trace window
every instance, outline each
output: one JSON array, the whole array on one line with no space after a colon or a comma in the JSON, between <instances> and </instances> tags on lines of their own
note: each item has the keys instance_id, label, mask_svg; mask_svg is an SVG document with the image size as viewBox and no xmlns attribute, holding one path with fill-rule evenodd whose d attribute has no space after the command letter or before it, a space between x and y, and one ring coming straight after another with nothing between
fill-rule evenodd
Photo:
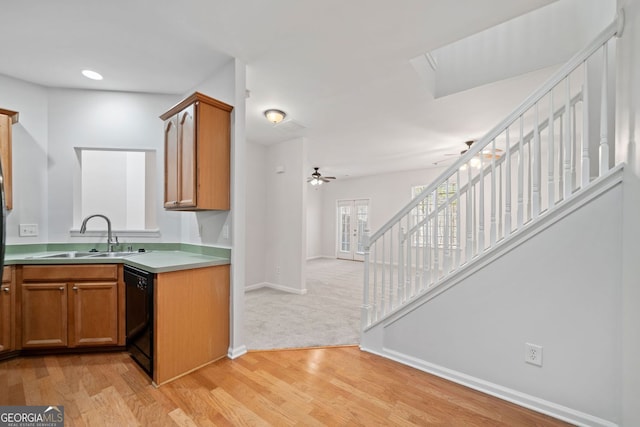
<instances>
[{"instance_id":1,"label":"window","mask_svg":"<svg viewBox=\"0 0 640 427\"><path fill-rule=\"evenodd\" d=\"M156 152L152 150L140 150L76 148L76 152L79 162L79 186L74 193L74 227L79 228L83 218L98 213L107 216L111 221L113 230L142 232L147 231L157 232L156 217Z\"/></svg>"},{"instance_id":2,"label":"window","mask_svg":"<svg viewBox=\"0 0 640 427\"><path fill-rule=\"evenodd\" d=\"M421 201L413 211L413 226L420 224L425 224L416 230L412 237L412 246L425 247L433 244L430 235L432 233L433 227L431 220L427 220L427 225L424 221L428 214L434 211L436 207L439 207L437 218L437 246L440 248L444 247L445 237L445 230L448 225L449 243L449 248L458 247L457 230L457 212L458 206L457 199L453 198L456 194L456 183L444 183L437 188L437 204L434 206L434 197L431 193ZM411 196L413 200L426 189L427 185L420 185L411 187ZM446 206L448 197L450 199L448 209Z\"/></svg>"}]
</instances>

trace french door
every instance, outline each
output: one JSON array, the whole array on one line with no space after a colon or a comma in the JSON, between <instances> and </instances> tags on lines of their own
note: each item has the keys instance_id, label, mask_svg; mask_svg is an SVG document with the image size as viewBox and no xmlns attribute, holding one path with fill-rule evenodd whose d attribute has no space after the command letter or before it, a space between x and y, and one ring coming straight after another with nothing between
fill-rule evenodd
<instances>
[{"instance_id":1,"label":"french door","mask_svg":"<svg viewBox=\"0 0 640 427\"><path fill-rule=\"evenodd\" d=\"M363 235L368 223L369 209L369 199L358 199L356 200L339 200L337 203L337 258L342 259L364 261Z\"/></svg>"}]
</instances>

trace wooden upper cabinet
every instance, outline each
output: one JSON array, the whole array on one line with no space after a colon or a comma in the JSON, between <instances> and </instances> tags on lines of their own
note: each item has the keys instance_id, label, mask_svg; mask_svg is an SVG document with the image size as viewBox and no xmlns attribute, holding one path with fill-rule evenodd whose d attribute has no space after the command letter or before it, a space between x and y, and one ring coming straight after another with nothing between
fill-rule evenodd
<instances>
[{"instance_id":1,"label":"wooden upper cabinet","mask_svg":"<svg viewBox=\"0 0 640 427\"><path fill-rule=\"evenodd\" d=\"M2 168L4 182L3 182L5 194L5 204L7 209L12 209L12 124L18 123L18 112L13 111L0 108L0 164Z\"/></svg>"},{"instance_id":2,"label":"wooden upper cabinet","mask_svg":"<svg viewBox=\"0 0 640 427\"><path fill-rule=\"evenodd\" d=\"M196 92L159 117L164 120L165 154L165 198L164 205L165 209L186 210L230 210L230 127L232 106Z\"/></svg>"}]
</instances>

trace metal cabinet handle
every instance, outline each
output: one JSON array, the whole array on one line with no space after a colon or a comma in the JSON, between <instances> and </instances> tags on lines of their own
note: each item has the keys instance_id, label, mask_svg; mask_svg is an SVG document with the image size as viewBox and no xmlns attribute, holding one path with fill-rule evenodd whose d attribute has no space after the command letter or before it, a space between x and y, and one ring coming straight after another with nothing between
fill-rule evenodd
<instances>
[{"instance_id":1,"label":"metal cabinet handle","mask_svg":"<svg viewBox=\"0 0 640 427\"><path fill-rule=\"evenodd\" d=\"M9 287L5 287L1 289L6 293L9 293L10 291Z\"/></svg>"},{"instance_id":2,"label":"metal cabinet handle","mask_svg":"<svg viewBox=\"0 0 640 427\"><path fill-rule=\"evenodd\" d=\"M58 288L60 289L59 290L63 291L66 289L64 288L66 287L62 286Z\"/></svg>"},{"instance_id":3,"label":"metal cabinet handle","mask_svg":"<svg viewBox=\"0 0 640 427\"><path fill-rule=\"evenodd\" d=\"M73 286L72 288L73 290L77 290L80 289L76 286Z\"/></svg>"}]
</instances>

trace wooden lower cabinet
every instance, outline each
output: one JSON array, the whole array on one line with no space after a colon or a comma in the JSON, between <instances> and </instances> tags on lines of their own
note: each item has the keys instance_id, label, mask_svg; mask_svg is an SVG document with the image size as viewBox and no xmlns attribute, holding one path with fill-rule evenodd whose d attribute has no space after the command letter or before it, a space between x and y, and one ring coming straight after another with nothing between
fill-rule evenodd
<instances>
[{"instance_id":1,"label":"wooden lower cabinet","mask_svg":"<svg viewBox=\"0 0 640 427\"><path fill-rule=\"evenodd\" d=\"M229 346L229 265L217 266L157 274L155 286L154 347L154 384L160 385L226 356Z\"/></svg>"},{"instance_id":2,"label":"wooden lower cabinet","mask_svg":"<svg viewBox=\"0 0 640 427\"><path fill-rule=\"evenodd\" d=\"M115 346L124 344L121 325L125 321L119 308L120 295L123 291L120 266L113 264L104 265L64 266L24 266L22 272L21 295L21 343L23 349L61 348Z\"/></svg>"},{"instance_id":3,"label":"wooden lower cabinet","mask_svg":"<svg viewBox=\"0 0 640 427\"><path fill-rule=\"evenodd\" d=\"M15 285L13 279L13 269L10 267L4 267L2 278L2 283L0 287L0 353L5 353L15 350L15 340L14 336L15 324Z\"/></svg>"}]
</instances>

